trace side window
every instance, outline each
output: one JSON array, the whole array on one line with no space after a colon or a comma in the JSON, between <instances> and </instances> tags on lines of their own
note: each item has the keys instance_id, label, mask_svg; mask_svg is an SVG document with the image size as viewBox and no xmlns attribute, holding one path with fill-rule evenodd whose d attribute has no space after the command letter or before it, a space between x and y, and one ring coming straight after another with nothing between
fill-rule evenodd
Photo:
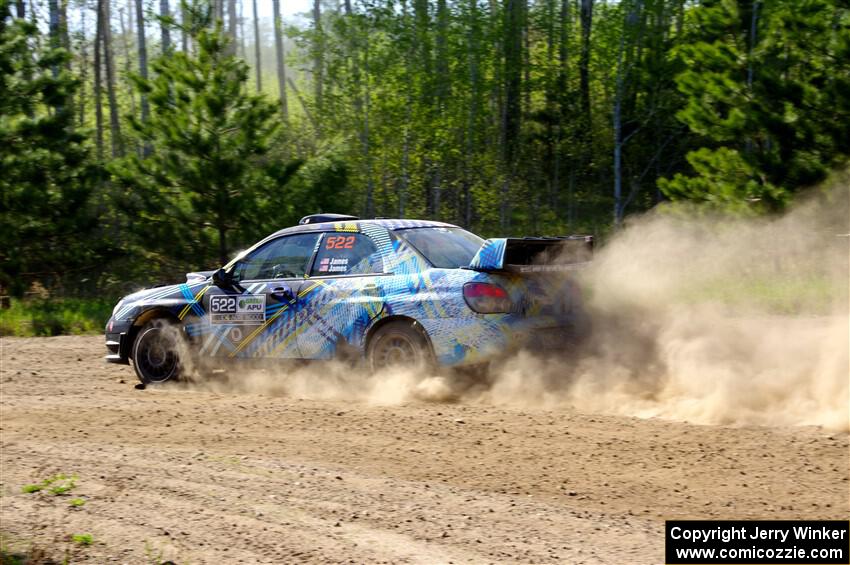
<instances>
[{"instance_id":1,"label":"side window","mask_svg":"<svg viewBox=\"0 0 850 565\"><path fill-rule=\"evenodd\" d=\"M322 241L311 272L311 276L344 275L383 273L382 261L375 245L369 237L362 234L336 233L326 233Z\"/></svg>"},{"instance_id":2,"label":"side window","mask_svg":"<svg viewBox=\"0 0 850 565\"><path fill-rule=\"evenodd\" d=\"M318 240L320 233L311 233L280 237L267 243L237 263L234 273L235 281L286 278L299 278L305 275Z\"/></svg>"}]
</instances>

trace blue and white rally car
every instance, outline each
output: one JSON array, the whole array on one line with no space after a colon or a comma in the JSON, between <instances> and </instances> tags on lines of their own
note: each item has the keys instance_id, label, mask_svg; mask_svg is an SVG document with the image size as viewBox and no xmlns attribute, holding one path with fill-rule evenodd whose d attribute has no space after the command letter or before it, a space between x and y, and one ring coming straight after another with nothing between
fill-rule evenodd
<instances>
[{"instance_id":1,"label":"blue and white rally car","mask_svg":"<svg viewBox=\"0 0 850 565\"><path fill-rule=\"evenodd\" d=\"M283 229L265 238L217 271L188 273L186 283L151 288L124 297L116 306L106 328L107 361L128 364L131 360L142 383L157 383L180 378L186 354L212 362L269 358L318 360L345 357L364 360L372 370L397 365L427 364L450 367L486 363L522 346L562 351L586 326L577 286L568 271L589 260L593 242L591 236L483 239L454 225L432 221L379 219L365 220L331 213L304 217L298 226Z\"/></svg>"}]
</instances>

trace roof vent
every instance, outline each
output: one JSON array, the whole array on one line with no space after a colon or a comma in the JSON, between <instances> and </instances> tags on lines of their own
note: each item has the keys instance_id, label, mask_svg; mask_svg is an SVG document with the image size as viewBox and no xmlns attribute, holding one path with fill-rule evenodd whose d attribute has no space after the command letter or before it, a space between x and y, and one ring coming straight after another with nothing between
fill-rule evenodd
<instances>
[{"instance_id":1,"label":"roof vent","mask_svg":"<svg viewBox=\"0 0 850 565\"><path fill-rule=\"evenodd\" d=\"M316 214L305 216L299 221L299 225L314 224L319 223L343 221L354 221L360 219L356 216L328 213L326 214Z\"/></svg>"}]
</instances>

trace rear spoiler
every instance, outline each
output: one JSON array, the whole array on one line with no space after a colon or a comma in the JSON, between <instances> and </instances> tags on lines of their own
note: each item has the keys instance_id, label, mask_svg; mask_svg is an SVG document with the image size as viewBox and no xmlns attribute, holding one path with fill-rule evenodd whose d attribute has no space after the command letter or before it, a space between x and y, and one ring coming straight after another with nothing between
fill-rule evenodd
<instances>
[{"instance_id":1,"label":"rear spoiler","mask_svg":"<svg viewBox=\"0 0 850 565\"><path fill-rule=\"evenodd\" d=\"M573 270L591 260L593 249L593 237L588 235L573 235L556 237L496 238L486 240L470 263L469 268L476 271L491 272L499 271L525 273Z\"/></svg>"}]
</instances>

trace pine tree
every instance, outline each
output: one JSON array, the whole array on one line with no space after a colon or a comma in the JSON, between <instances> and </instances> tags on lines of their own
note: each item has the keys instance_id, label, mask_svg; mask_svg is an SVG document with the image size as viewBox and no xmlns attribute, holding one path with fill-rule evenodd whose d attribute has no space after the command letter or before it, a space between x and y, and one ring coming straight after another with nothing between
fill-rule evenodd
<instances>
[{"instance_id":1,"label":"pine tree","mask_svg":"<svg viewBox=\"0 0 850 565\"><path fill-rule=\"evenodd\" d=\"M157 248L174 259L188 259L199 265L210 265L213 261L226 262L236 246L249 242L278 224L279 218L291 219L291 208L282 189L297 168L299 163L283 163L269 155L269 145L281 124L276 106L248 90L249 67L234 54L218 20L214 25L191 25L189 31L196 53L174 52L153 62L152 79L136 78L138 89L148 95L152 109L148 122L132 121L133 132L152 149L149 158L131 156L114 164L110 169L126 191L120 200L137 219L136 227L145 233L151 248ZM211 13L202 9L190 8L194 22L210 19Z\"/></svg>"},{"instance_id":2,"label":"pine tree","mask_svg":"<svg viewBox=\"0 0 850 565\"><path fill-rule=\"evenodd\" d=\"M727 1L703 5L693 12L706 36L679 49L687 68L676 77L679 89L687 98L686 106L677 115L703 141L704 147L687 155L695 175L679 175L659 183L667 196L709 201L725 207L754 210L776 210L789 201L797 189L819 183L832 168L847 162L850 151L850 20L850 10L838 0L777 0L766 4L758 0Z\"/></svg>"},{"instance_id":3,"label":"pine tree","mask_svg":"<svg viewBox=\"0 0 850 565\"><path fill-rule=\"evenodd\" d=\"M39 32L34 23L12 17L11 2L0 0L0 171L0 226L0 286L19 296L34 279L57 284L65 272L85 264L92 257L84 236L93 228L95 220L88 203L98 171L91 165L86 137L75 128L74 107L71 100L78 84L67 71L66 65L69 55L63 48L47 43L45 50L33 53L32 45Z\"/></svg>"}]
</instances>

